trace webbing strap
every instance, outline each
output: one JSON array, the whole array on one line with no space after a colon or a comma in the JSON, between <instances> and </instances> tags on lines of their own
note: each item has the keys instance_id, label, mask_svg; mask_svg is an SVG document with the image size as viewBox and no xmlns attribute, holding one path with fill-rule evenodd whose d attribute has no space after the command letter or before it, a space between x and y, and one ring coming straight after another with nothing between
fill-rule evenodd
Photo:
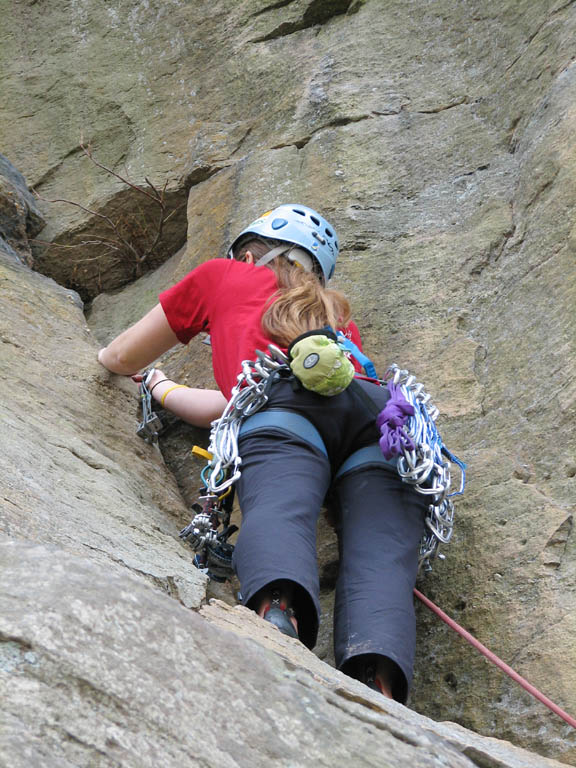
<instances>
[{"instance_id":1,"label":"webbing strap","mask_svg":"<svg viewBox=\"0 0 576 768\"><path fill-rule=\"evenodd\" d=\"M257 266L261 266L265 265L271 261L277 256L281 255L290 250L293 246L289 243L285 243L272 249L265 254L256 261L254 265Z\"/></svg>"},{"instance_id":2,"label":"webbing strap","mask_svg":"<svg viewBox=\"0 0 576 768\"><path fill-rule=\"evenodd\" d=\"M360 364L364 369L368 377L377 379L377 374L373 362L364 353L359 350L358 346L340 332L338 335L338 341Z\"/></svg>"},{"instance_id":3,"label":"webbing strap","mask_svg":"<svg viewBox=\"0 0 576 768\"><path fill-rule=\"evenodd\" d=\"M291 434L310 444L327 456L327 451L321 436L317 429L304 417L296 413L280 409L269 409L255 413L245 420L239 431L239 438L252 433L267 431L271 428Z\"/></svg>"},{"instance_id":4,"label":"webbing strap","mask_svg":"<svg viewBox=\"0 0 576 768\"><path fill-rule=\"evenodd\" d=\"M370 467L385 467L397 470L397 458L388 460L383 455L378 444L374 444L360 449L348 457L340 467L335 476L335 481L339 479L346 474L361 467L363 468Z\"/></svg>"}]
</instances>

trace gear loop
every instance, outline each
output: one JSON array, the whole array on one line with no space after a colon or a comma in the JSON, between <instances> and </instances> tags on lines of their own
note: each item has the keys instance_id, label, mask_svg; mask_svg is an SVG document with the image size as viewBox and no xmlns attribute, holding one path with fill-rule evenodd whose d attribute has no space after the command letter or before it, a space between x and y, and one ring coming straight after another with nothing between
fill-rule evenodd
<instances>
[{"instance_id":1,"label":"gear loop","mask_svg":"<svg viewBox=\"0 0 576 768\"><path fill-rule=\"evenodd\" d=\"M397 467L400 477L422 495L432 497L425 520L426 530L420 546L419 561L419 570L431 571L431 561L436 557L444 557L438 553L439 544L448 544L453 533L454 515L454 507L451 497L462 494L464 490L466 465L444 447L441 437L436 428L435 422L439 414L438 408L432 403L430 394L426 392L422 383L417 382L416 377L404 369L400 369L397 365L391 365L383 380L400 389L409 404L413 406L414 411L402 429L415 446L416 450L409 450L403 445L397 461ZM461 474L460 490L450 493L451 482L450 463L454 463L459 467Z\"/></svg>"}]
</instances>

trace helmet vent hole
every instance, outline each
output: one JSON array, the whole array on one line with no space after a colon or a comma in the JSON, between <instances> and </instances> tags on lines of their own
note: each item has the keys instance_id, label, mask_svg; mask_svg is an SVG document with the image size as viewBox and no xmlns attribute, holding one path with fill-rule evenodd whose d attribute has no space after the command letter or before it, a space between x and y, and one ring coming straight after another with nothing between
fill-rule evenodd
<instances>
[{"instance_id":1,"label":"helmet vent hole","mask_svg":"<svg viewBox=\"0 0 576 768\"><path fill-rule=\"evenodd\" d=\"M328 229L326 227L325 231L326 235L331 238L333 237L333 233Z\"/></svg>"},{"instance_id":2,"label":"helmet vent hole","mask_svg":"<svg viewBox=\"0 0 576 768\"><path fill-rule=\"evenodd\" d=\"M302 211L297 209L293 209L294 213L296 213L302 216L304 216L306 215L305 212Z\"/></svg>"},{"instance_id":3,"label":"helmet vent hole","mask_svg":"<svg viewBox=\"0 0 576 768\"><path fill-rule=\"evenodd\" d=\"M317 225L315 226L320 226L320 222L316 217L312 216L310 217L313 223Z\"/></svg>"}]
</instances>

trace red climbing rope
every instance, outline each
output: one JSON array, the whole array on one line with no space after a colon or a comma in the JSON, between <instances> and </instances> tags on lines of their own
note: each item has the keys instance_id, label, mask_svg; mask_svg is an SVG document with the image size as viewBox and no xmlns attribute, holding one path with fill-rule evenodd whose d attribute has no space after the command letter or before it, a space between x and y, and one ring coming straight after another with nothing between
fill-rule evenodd
<instances>
[{"instance_id":1,"label":"red climbing rope","mask_svg":"<svg viewBox=\"0 0 576 768\"><path fill-rule=\"evenodd\" d=\"M442 620L463 637L481 653L514 680L529 693L574 728L576 728L576 719L572 717L560 708L498 657L472 635L451 618L431 601L415 588L414 593L419 600L431 610L439 616Z\"/></svg>"}]
</instances>

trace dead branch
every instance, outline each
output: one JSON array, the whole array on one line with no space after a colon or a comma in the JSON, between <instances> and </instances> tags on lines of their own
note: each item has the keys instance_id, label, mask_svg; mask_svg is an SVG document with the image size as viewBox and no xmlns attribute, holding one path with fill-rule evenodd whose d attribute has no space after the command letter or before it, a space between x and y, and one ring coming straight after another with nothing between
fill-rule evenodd
<instances>
[{"instance_id":1,"label":"dead branch","mask_svg":"<svg viewBox=\"0 0 576 768\"><path fill-rule=\"evenodd\" d=\"M159 202L156 198L141 187L134 184L108 167L96 160L93 155L89 146L82 143L82 140L79 145L92 163L131 188L140 193L150 198L155 202Z\"/></svg>"},{"instance_id":2,"label":"dead branch","mask_svg":"<svg viewBox=\"0 0 576 768\"><path fill-rule=\"evenodd\" d=\"M121 244L131 252L137 261L141 261L140 255L137 249L127 240L123 237L114 221L110 217L88 208L74 201L62 198L53 199L49 199L42 196L35 190L32 190L35 196L42 201L50 203L66 203L82 210L87 213L103 220L109 225L118 238ZM104 243L104 239L100 238Z\"/></svg>"},{"instance_id":3,"label":"dead branch","mask_svg":"<svg viewBox=\"0 0 576 768\"><path fill-rule=\"evenodd\" d=\"M96 261L113 253L129 255L136 264L139 272L141 266L155 251L161 242L166 224L183 205L178 206L168 213L166 206L167 179L160 190L149 178L145 177L146 188L133 183L125 176L118 173L95 158L91 146L81 138L78 145L93 164L128 187L151 201L158 209L158 213L154 220L154 226L150 227L151 220L150 213L141 207L136 197L135 213L117 216L115 220L110 216L89 208L75 201L63 198L50 199L42 196L37 191L33 190L38 199L48 203L64 203L77 208L101 221L111 234L109 237L95 233L92 237L69 244L52 243L40 240L32 241L51 247L59 248L102 247L104 251L95 256L77 260L79 264L88 261Z\"/></svg>"}]
</instances>

